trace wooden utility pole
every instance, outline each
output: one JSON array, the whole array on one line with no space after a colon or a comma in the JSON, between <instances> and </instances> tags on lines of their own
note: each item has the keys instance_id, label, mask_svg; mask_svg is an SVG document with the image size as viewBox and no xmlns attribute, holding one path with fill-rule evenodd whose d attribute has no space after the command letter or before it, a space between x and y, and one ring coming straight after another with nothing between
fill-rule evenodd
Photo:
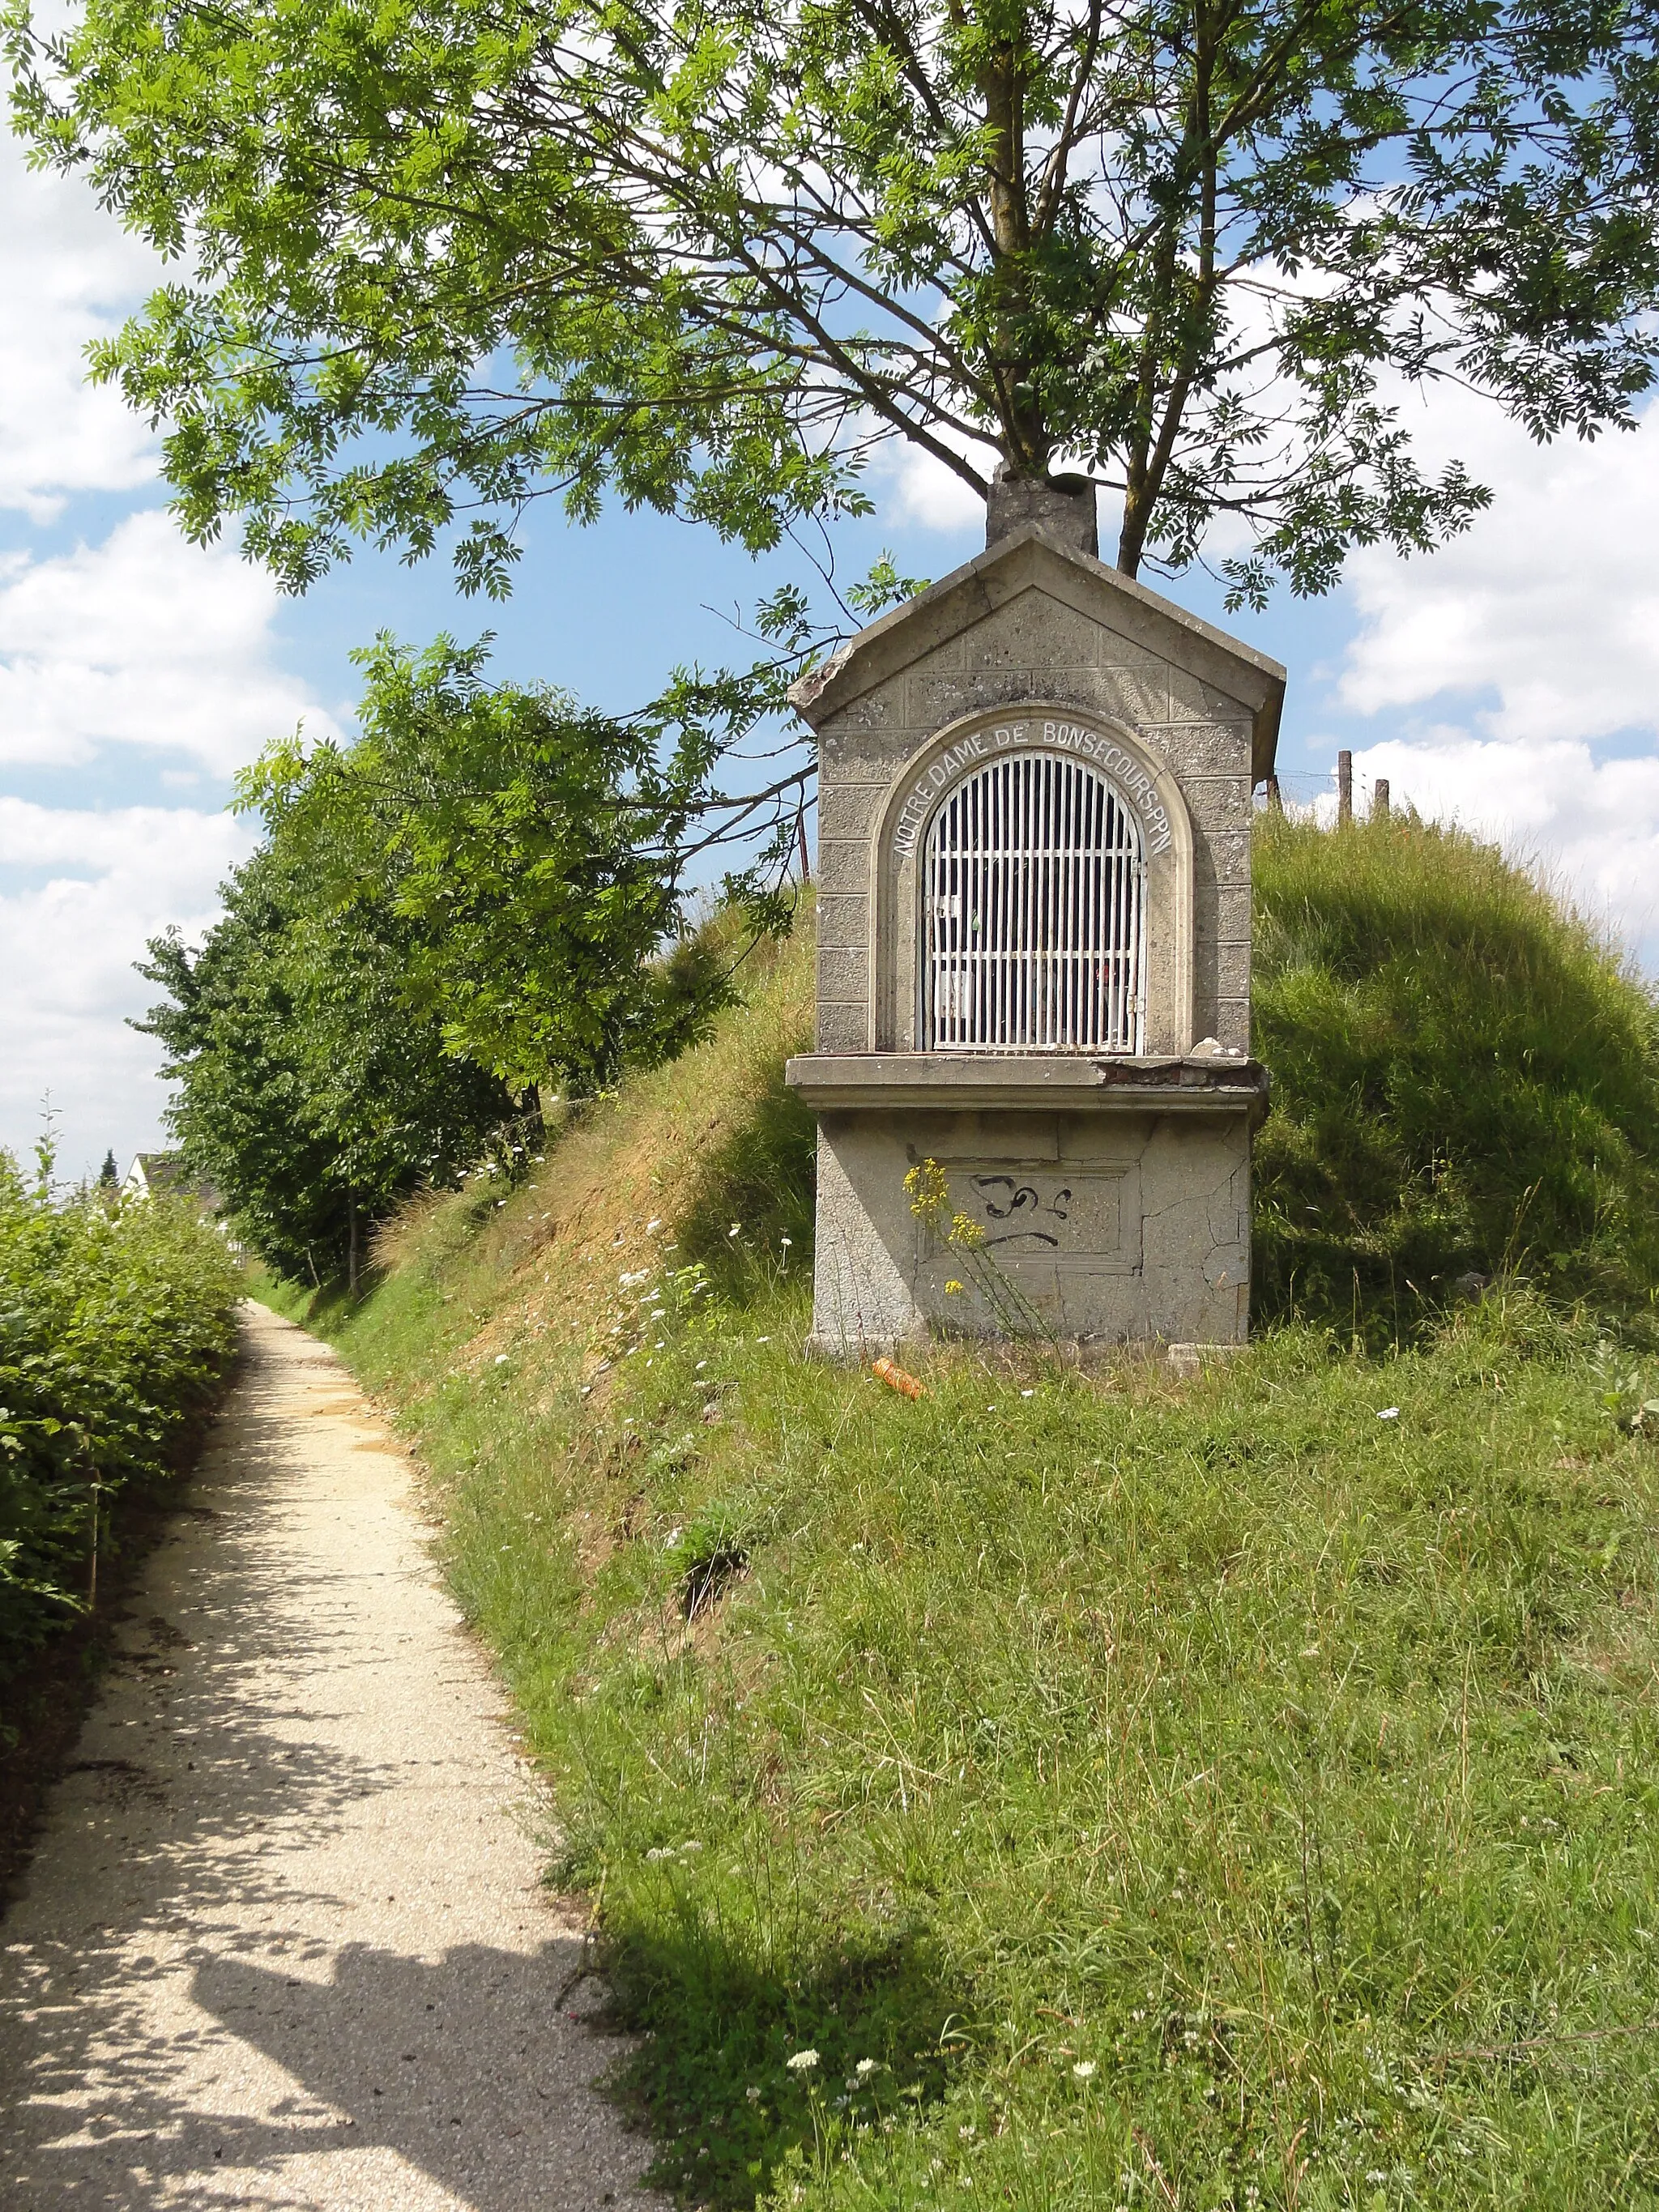
<instances>
[{"instance_id":1,"label":"wooden utility pole","mask_svg":"<svg viewBox=\"0 0 1659 2212\"><path fill-rule=\"evenodd\" d=\"M1379 818L1387 820L1390 813L1390 787L1389 779L1380 778L1375 781L1373 797L1373 813Z\"/></svg>"},{"instance_id":2,"label":"wooden utility pole","mask_svg":"<svg viewBox=\"0 0 1659 2212\"><path fill-rule=\"evenodd\" d=\"M1352 822L1352 757L1351 750L1339 750L1337 759L1338 811L1338 826L1346 826Z\"/></svg>"}]
</instances>

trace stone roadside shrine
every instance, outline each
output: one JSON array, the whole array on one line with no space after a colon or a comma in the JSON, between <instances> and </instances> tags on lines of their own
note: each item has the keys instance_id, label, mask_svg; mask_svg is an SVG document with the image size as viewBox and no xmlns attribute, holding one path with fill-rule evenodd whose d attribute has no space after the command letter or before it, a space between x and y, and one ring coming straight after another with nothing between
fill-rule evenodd
<instances>
[{"instance_id":1,"label":"stone roadside shrine","mask_svg":"<svg viewBox=\"0 0 1659 2212\"><path fill-rule=\"evenodd\" d=\"M1273 773L1285 671L1097 559L1092 492L1060 480L994 487L985 553L862 631L791 695L820 739L816 1052L791 1060L787 1078L819 1118L814 1349L837 1357L871 1357L939 1330L993 1335L1006 1326L1010 1301L1057 1337L1088 1343L1237 1344L1249 1331L1250 1138L1267 1106L1267 1072L1249 1056L1253 789ZM978 1224L977 1260L912 1210L906 1174L932 1160L947 1179L949 1210Z\"/></svg>"}]
</instances>

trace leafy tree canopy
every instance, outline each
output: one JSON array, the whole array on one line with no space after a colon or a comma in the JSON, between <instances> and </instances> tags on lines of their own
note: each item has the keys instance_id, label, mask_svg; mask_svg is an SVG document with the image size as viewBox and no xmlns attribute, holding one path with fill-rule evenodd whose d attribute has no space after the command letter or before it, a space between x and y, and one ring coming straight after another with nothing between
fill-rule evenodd
<instances>
[{"instance_id":1,"label":"leafy tree canopy","mask_svg":"<svg viewBox=\"0 0 1659 2212\"><path fill-rule=\"evenodd\" d=\"M738 931L681 932L688 817L701 809L704 839L717 839L721 808L708 773L724 750L718 708L729 693L747 708L749 689L681 686L681 703L711 710L665 732L654 720L613 721L550 690L487 684L487 642L464 649L446 640L418 657L383 639L364 653L363 736L349 746L278 744L240 779L240 803L264 814L262 847L225 886L226 914L195 952L174 932L153 942L143 973L167 994L142 1026L164 1042L179 1093L173 1121L191 1165L214 1178L251 1243L289 1275L331 1272L353 1249L354 1221L374 1221L419 1183L448 1182L496 1142L520 1110L606 1083L624 1066L657 1060L691 1039L731 994ZM757 887L759 921L781 924Z\"/></svg>"},{"instance_id":2,"label":"leafy tree canopy","mask_svg":"<svg viewBox=\"0 0 1659 2212\"><path fill-rule=\"evenodd\" d=\"M349 747L279 744L241 779L242 804L263 809L274 849L292 858L316 906L343 927L359 911L386 912L405 941L396 986L400 1005L432 1024L446 1051L484 1070L514 1091L606 1082L625 1061L660 1058L720 1000L721 972L693 939L666 961L655 957L679 927L690 823L711 808L710 775L723 750L718 725L684 720L670 733L652 716L622 721L585 708L553 687L489 686L483 675L489 641L465 649L446 638L417 657L384 638L358 658L368 672L362 738Z\"/></svg>"},{"instance_id":3,"label":"leafy tree canopy","mask_svg":"<svg viewBox=\"0 0 1659 2212\"><path fill-rule=\"evenodd\" d=\"M142 972L166 994L141 1025L167 1049L167 1077L179 1085L171 1121L191 1166L212 1178L246 1239L274 1267L295 1279L327 1277L346 1260L355 1214L371 1221L423 1181L442 1182L477 1156L484 1138L514 1110L505 1090L482 1070L446 1056L433 1026L412 1016L401 994L411 933L381 902L361 899L349 915L331 911L316 898L301 853L267 846L223 886L227 913L195 951L174 931L153 941Z\"/></svg>"},{"instance_id":4,"label":"leafy tree canopy","mask_svg":"<svg viewBox=\"0 0 1659 2212\"><path fill-rule=\"evenodd\" d=\"M1653 374L1655 0L287 0L283 6L88 0L76 28L41 44L15 0L11 33L22 123L43 157L85 166L108 205L179 261L181 271L96 359L136 407L168 423L167 464L186 529L204 538L240 516L248 548L300 590L361 538L422 554L455 525L464 583L504 592L526 502L551 491L586 519L605 495L702 520L750 547L866 504L860 467L882 441L904 440L981 490L999 461L1029 474L1081 466L1122 495L1121 568L1180 567L1223 521L1234 596L1260 601L1276 571L1304 593L1327 589L1357 542L1425 548L1462 526L1487 495L1460 467L1419 467L1402 425L1401 394L1443 377L1486 392L1540 438L1626 422Z\"/></svg>"}]
</instances>

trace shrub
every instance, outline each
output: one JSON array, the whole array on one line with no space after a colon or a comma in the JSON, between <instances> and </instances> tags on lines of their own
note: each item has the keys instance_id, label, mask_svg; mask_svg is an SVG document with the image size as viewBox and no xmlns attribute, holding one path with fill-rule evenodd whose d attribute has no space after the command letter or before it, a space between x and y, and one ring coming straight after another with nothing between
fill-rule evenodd
<instances>
[{"instance_id":1,"label":"shrub","mask_svg":"<svg viewBox=\"0 0 1659 2212\"><path fill-rule=\"evenodd\" d=\"M44 1182L27 1184L9 1156L0 1152L0 1683L30 1648L86 1610L109 1499L125 1482L166 1473L181 1428L204 1402L231 1356L240 1276L222 1241L181 1202L161 1198L125 1204L85 1194L54 1201Z\"/></svg>"}]
</instances>

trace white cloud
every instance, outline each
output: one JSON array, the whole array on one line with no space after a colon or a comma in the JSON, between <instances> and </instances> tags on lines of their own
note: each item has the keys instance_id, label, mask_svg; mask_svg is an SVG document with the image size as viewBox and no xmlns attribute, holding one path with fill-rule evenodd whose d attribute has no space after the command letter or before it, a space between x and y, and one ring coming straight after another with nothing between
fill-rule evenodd
<instances>
[{"instance_id":1,"label":"white cloud","mask_svg":"<svg viewBox=\"0 0 1659 2212\"><path fill-rule=\"evenodd\" d=\"M0 1029L9 1040L0 1072L0 1144L23 1152L37 1134L41 1097L49 1091L62 1118L62 1171L72 1176L94 1168L109 1146L122 1158L159 1143L166 1093L155 1075L162 1057L155 1042L125 1027L126 1017L143 1013L156 994L132 969L149 939L176 921L194 939L216 915L216 886L252 848L252 830L227 814L139 805L103 812L45 807L14 798L0 798L0 870L23 872L21 888L0 888Z\"/></svg>"},{"instance_id":2,"label":"white cloud","mask_svg":"<svg viewBox=\"0 0 1659 2212\"><path fill-rule=\"evenodd\" d=\"M983 525L985 504L979 494L938 459L907 443L883 452L878 474L887 478L885 507L892 520L934 531L953 532ZM975 460L985 466L984 456L975 455Z\"/></svg>"},{"instance_id":3,"label":"white cloud","mask_svg":"<svg viewBox=\"0 0 1659 2212\"><path fill-rule=\"evenodd\" d=\"M131 969L149 939L174 921L198 937L215 918L217 884L252 845L250 825L173 803L95 810L100 782L131 785L135 769L161 796L227 775L303 719L318 735L335 729L301 682L280 668L272 628L278 598L268 577L224 548L191 549L161 512L140 511L120 521L102 542L64 553L0 556L0 763L76 771L91 805L61 809L0 797L0 1145L25 1149L37 1133L40 1097L49 1089L62 1115L64 1170L94 1169L107 1145L122 1155L161 1140L160 1050L125 1025L155 994ZM0 159L0 507L20 510L37 528L52 521L74 494L155 494L155 441L113 393L85 384L84 346L136 306L160 274L161 264L99 208L78 180L27 173L18 143L8 138Z\"/></svg>"},{"instance_id":4,"label":"white cloud","mask_svg":"<svg viewBox=\"0 0 1659 2212\"><path fill-rule=\"evenodd\" d=\"M7 304L0 323L0 507L20 508L37 523L52 520L68 493L132 489L155 477L154 438L147 425L128 410L115 390L86 386L84 349L90 339L110 331L158 280L163 265L147 246L125 234L79 179L27 170L21 144L8 132L0 142L0 296Z\"/></svg>"},{"instance_id":5,"label":"white cloud","mask_svg":"<svg viewBox=\"0 0 1659 2212\"><path fill-rule=\"evenodd\" d=\"M275 665L270 632L278 599L269 576L223 547L197 549L182 540L165 514L151 511L131 515L100 545L40 562L19 555L0 562L0 760L62 766L83 764L110 743L178 750L213 774L226 775L305 719L313 734L330 734L336 726L300 681Z\"/></svg>"},{"instance_id":6,"label":"white cloud","mask_svg":"<svg viewBox=\"0 0 1659 2212\"><path fill-rule=\"evenodd\" d=\"M1402 733L1355 752L1362 776L1388 775L1395 797L1497 838L1555 881L1590 917L1613 927L1650 966L1659 966L1659 571L1654 537L1659 508L1659 406L1634 434L1609 433L1589 446L1570 438L1540 449L1491 406L1463 395L1442 395L1420 424L1420 450L1431 462L1456 453L1496 493L1493 505L1464 537L1431 558L1403 562L1375 548L1355 556L1346 590L1361 623L1346 653L1336 690L1342 704L1367 717L1388 714ZM1636 757L1607 757L1605 741L1616 736L1648 742Z\"/></svg>"},{"instance_id":7,"label":"white cloud","mask_svg":"<svg viewBox=\"0 0 1659 2212\"><path fill-rule=\"evenodd\" d=\"M1347 656L1340 689L1344 703L1363 714L1421 703L1445 692L1470 694L1474 719L1491 734L1519 738L1593 738L1659 723L1659 562L1656 559L1656 516L1659 514L1659 414L1634 433L1609 433L1586 447L1571 437L1540 449L1490 406L1462 397L1438 404L1423 437L1427 452L1456 452L1497 494L1493 506L1467 534L1431 558L1402 562L1376 549L1359 553L1351 565L1349 591L1363 626Z\"/></svg>"}]
</instances>

